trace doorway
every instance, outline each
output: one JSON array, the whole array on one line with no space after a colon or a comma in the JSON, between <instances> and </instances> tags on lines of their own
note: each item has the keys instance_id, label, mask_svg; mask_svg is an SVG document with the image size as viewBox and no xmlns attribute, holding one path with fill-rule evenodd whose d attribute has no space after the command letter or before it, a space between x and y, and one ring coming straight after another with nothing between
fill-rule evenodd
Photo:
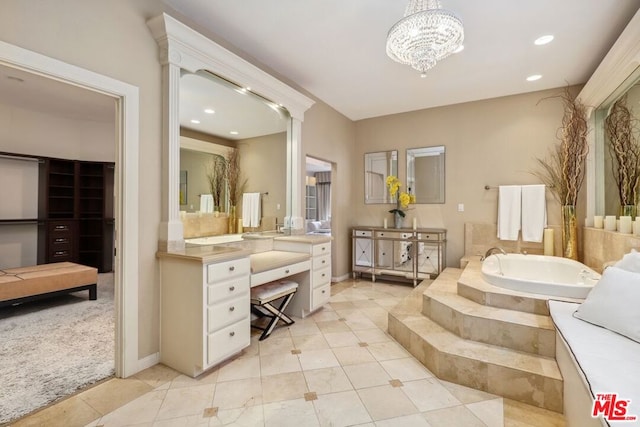
<instances>
[{"instance_id":1,"label":"doorway","mask_svg":"<svg viewBox=\"0 0 640 427\"><path fill-rule=\"evenodd\" d=\"M305 201L305 219L306 233L313 234L322 234L331 235L332 203L332 190L331 185L333 168L332 163L316 158L310 156L306 156Z\"/></svg>"},{"instance_id":2,"label":"doorway","mask_svg":"<svg viewBox=\"0 0 640 427\"><path fill-rule=\"evenodd\" d=\"M147 366L141 366L138 358L138 239L124 239L124 233L135 236L138 228L138 210L139 104L139 95L137 87L111 78L10 44L2 42L0 46L0 65L32 73L111 97L115 103L115 158L114 201L116 254L114 264L115 322L115 371L117 377L128 377Z\"/></svg>"}]
</instances>

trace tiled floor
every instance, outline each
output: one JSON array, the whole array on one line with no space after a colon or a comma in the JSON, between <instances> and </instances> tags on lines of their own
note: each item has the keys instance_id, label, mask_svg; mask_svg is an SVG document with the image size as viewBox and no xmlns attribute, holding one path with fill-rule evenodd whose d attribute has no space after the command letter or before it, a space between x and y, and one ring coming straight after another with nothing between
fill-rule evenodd
<instances>
[{"instance_id":1,"label":"tiled floor","mask_svg":"<svg viewBox=\"0 0 640 427\"><path fill-rule=\"evenodd\" d=\"M251 346L234 359L193 380L159 364L128 379L111 379L22 420L13 425L82 426L215 426L226 425L249 426L345 426L352 425L375 426L481 426L564 426L564 420L560 415L437 379L387 334L387 311L412 290L411 286L376 282L350 280L333 285L331 303L307 319L297 319L293 326L279 328L265 341L259 343L257 333L253 335Z\"/></svg>"}]
</instances>

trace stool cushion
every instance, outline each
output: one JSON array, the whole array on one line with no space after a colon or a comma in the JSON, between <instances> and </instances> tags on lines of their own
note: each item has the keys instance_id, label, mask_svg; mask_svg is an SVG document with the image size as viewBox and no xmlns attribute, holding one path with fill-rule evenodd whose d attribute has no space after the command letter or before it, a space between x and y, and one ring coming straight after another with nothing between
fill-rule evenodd
<instances>
[{"instance_id":1,"label":"stool cushion","mask_svg":"<svg viewBox=\"0 0 640 427\"><path fill-rule=\"evenodd\" d=\"M298 283L294 281L275 281L277 282L272 282L252 288L251 289L251 301L257 301L261 304L274 300L291 293L296 292L298 285Z\"/></svg>"}]
</instances>

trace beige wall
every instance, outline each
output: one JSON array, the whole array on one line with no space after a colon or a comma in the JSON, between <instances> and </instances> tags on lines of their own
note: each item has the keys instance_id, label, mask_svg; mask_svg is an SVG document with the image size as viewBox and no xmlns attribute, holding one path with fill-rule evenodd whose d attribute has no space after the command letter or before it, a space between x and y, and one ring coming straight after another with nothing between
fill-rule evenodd
<instances>
[{"instance_id":1,"label":"beige wall","mask_svg":"<svg viewBox=\"0 0 640 427\"><path fill-rule=\"evenodd\" d=\"M354 209L363 197L363 187L356 188L353 183L354 176L352 171L354 163L363 162L361 156L354 157L355 124L351 121L321 101L317 101L312 108L305 113L305 119L302 127L303 165L305 156L311 156L332 163L333 167L332 172L331 194L332 200L332 234L334 238L332 246L332 274L333 278L347 275L351 270L351 249L350 227L357 223L357 217L354 213ZM304 193L305 187L304 176L302 176L301 188L303 192L301 199L303 205L305 200ZM304 206L301 206L301 212L304 212Z\"/></svg>"},{"instance_id":2,"label":"beige wall","mask_svg":"<svg viewBox=\"0 0 640 427\"><path fill-rule=\"evenodd\" d=\"M115 161L115 141L116 133L115 122L101 122L80 120L58 116L54 112L50 114L5 105L0 103L0 132L1 150L9 152L79 160L98 161ZM115 101L112 115L115 117Z\"/></svg>"},{"instance_id":3,"label":"beige wall","mask_svg":"<svg viewBox=\"0 0 640 427\"><path fill-rule=\"evenodd\" d=\"M262 217L277 217L277 223L283 224L286 213L286 172L287 140L286 132L243 140L238 143L240 154L242 175L247 179L246 192L270 193L262 196ZM238 217L242 216L242 195L238 207Z\"/></svg>"},{"instance_id":4,"label":"beige wall","mask_svg":"<svg viewBox=\"0 0 640 427\"><path fill-rule=\"evenodd\" d=\"M31 0L3 0L0 4L0 40L43 54L48 56L128 83L140 88L140 128L139 207L140 211L138 235L126 237L139 239L139 354L141 358L157 352L159 348L159 317L158 266L155 254L157 247L160 212L161 70L158 58L158 48L146 24L146 20L160 13L160 2L153 0L124 1L78 0L45 1ZM51 142L43 142L44 147Z\"/></svg>"},{"instance_id":5,"label":"beige wall","mask_svg":"<svg viewBox=\"0 0 640 427\"><path fill-rule=\"evenodd\" d=\"M208 167L213 161L216 155L185 149L180 149L180 171L187 171L187 205L181 205L181 210L185 210L191 212L200 210L200 194L211 194L208 178L207 180Z\"/></svg>"},{"instance_id":6,"label":"beige wall","mask_svg":"<svg viewBox=\"0 0 640 427\"><path fill-rule=\"evenodd\" d=\"M485 190L484 185L497 186L503 184L533 184L541 181L530 173L536 167L536 157L546 157L549 147L557 142L556 133L561 123L563 109L560 99L548 97L561 93L562 89L544 91L461 104L358 121L356 125L356 146L352 177L355 212L352 216L354 225L381 225L385 217L391 218L390 205L365 205L363 199L364 152L399 149L399 176L402 182L406 182L406 148L442 145L446 147L445 167L446 175L446 203L436 205L414 205L407 215L409 221L417 215L419 227L445 227L448 231L447 264L456 267L464 253L464 222L497 223L497 189ZM560 208L548 191L547 195L549 224L560 224ZM457 212L457 206L464 203L464 212ZM584 200L584 192L580 197Z\"/></svg>"}]
</instances>

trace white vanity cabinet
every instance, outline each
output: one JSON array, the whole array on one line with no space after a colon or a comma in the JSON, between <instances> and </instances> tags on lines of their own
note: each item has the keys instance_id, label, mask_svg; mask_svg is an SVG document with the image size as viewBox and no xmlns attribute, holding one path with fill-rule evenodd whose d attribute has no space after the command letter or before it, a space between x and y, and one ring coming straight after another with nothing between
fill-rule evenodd
<instances>
[{"instance_id":1,"label":"white vanity cabinet","mask_svg":"<svg viewBox=\"0 0 640 427\"><path fill-rule=\"evenodd\" d=\"M275 250L294 252L307 253L311 255L311 271L291 278L299 282L298 290L287 310L288 314L300 317L304 317L321 307L329 301L331 294L331 240L323 237L317 238L305 236L282 238L274 239L273 245Z\"/></svg>"},{"instance_id":2,"label":"white vanity cabinet","mask_svg":"<svg viewBox=\"0 0 640 427\"><path fill-rule=\"evenodd\" d=\"M161 333L160 354L161 362L187 375L195 377L250 345L250 262L248 255L240 258L225 258L221 261L213 262L176 257L161 257Z\"/></svg>"}]
</instances>

